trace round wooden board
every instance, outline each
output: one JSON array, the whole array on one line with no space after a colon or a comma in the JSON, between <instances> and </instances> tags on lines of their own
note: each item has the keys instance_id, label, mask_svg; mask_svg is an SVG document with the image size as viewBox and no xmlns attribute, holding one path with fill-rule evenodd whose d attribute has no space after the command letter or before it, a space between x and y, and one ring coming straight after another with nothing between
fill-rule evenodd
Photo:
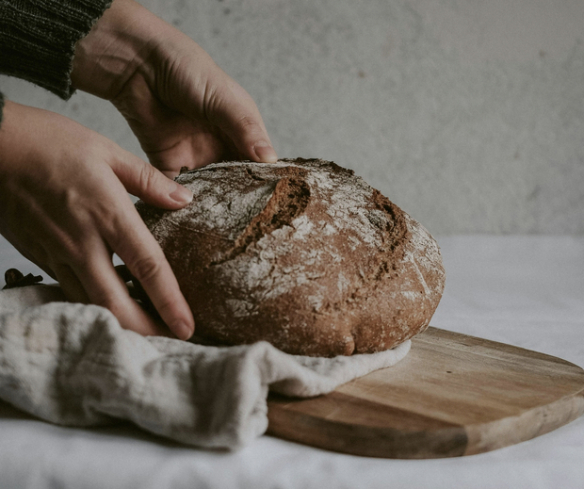
<instances>
[{"instance_id":1,"label":"round wooden board","mask_svg":"<svg viewBox=\"0 0 584 489\"><path fill-rule=\"evenodd\" d=\"M394 367L380 370L343 385L330 394L308 399L295 399L272 395L269 399L269 434L296 442L345 453L365 456L410 459L463 456L485 452L524 441L546 433L570 422L584 413L584 369L555 357L504 344L430 327L427 331L413 339L412 349L406 358Z\"/></svg>"}]
</instances>

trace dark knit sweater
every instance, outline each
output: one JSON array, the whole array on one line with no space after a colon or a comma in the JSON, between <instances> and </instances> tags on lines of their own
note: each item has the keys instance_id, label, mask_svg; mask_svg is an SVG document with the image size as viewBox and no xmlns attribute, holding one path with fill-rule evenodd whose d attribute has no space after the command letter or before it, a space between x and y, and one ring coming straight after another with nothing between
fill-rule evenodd
<instances>
[{"instance_id":1,"label":"dark knit sweater","mask_svg":"<svg viewBox=\"0 0 584 489\"><path fill-rule=\"evenodd\" d=\"M0 0L0 73L25 79L47 89L64 99L69 99L74 92L70 76L74 54L75 44L88 33L94 23L111 4L111 0ZM0 123L2 118L3 97L0 92Z\"/></svg>"}]
</instances>

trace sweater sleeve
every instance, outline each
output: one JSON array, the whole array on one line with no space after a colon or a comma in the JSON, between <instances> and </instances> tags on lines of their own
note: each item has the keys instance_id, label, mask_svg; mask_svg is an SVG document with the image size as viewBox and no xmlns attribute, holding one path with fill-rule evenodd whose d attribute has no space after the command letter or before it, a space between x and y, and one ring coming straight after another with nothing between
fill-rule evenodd
<instances>
[{"instance_id":1,"label":"sweater sleeve","mask_svg":"<svg viewBox=\"0 0 584 489\"><path fill-rule=\"evenodd\" d=\"M25 79L47 89L64 99L69 99L74 92L70 77L75 44L89 32L93 24L111 4L111 0L0 0L0 73Z\"/></svg>"}]
</instances>

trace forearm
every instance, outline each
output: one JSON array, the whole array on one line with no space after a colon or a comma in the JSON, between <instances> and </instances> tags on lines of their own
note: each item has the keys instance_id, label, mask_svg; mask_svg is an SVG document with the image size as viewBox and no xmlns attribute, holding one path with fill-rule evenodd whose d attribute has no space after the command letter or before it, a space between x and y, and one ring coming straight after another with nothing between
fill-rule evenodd
<instances>
[{"instance_id":1,"label":"forearm","mask_svg":"<svg viewBox=\"0 0 584 489\"><path fill-rule=\"evenodd\" d=\"M1 91L0 93L0 128L1 128L3 116L4 101L4 97Z\"/></svg>"}]
</instances>

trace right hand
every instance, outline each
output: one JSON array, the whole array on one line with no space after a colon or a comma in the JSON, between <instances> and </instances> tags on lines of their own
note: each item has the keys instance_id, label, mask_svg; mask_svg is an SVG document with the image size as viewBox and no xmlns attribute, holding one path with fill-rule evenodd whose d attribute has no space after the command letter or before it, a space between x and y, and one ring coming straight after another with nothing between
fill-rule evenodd
<instances>
[{"instance_id":1,"label":"right hand","mask_svg":"<svg viewBox=\"0 0 584 489\"><path fill-rule=\"evenodd\" d=\"M114 0L111 6L95 24L89 34L77 43L71 76L74 87L111 101L126 119L152 164L169 177L175 177L183 166L191 169L222 160L249 159L258 162L274 163L277 158L258 108L249 94L237 83L218 67L208 54L193 40L150 12L133 0Z\"/></svg>"},{"instance_id":2,"label":"right hand","mask_svg":"<svg viewBox=\"0 0 584 489\"><path fill-rule=\"evenodd\" d=\"M26 257L59 282L68 300L101 305L111 310L123 327L145 335L168 334L168 330L148 316L130 296L124 283L115 272L112 262L112 253L117 253L134 276L139 280L162 319L173 334L182 339L190 337L194 330L194 319L163 252L140 218L126 191L153 205L167 209L182 209L192 198L192 194L148 164L99 134L57 114L6 101L0 135L0 232Z\"/></svg>"}]
</instances>

